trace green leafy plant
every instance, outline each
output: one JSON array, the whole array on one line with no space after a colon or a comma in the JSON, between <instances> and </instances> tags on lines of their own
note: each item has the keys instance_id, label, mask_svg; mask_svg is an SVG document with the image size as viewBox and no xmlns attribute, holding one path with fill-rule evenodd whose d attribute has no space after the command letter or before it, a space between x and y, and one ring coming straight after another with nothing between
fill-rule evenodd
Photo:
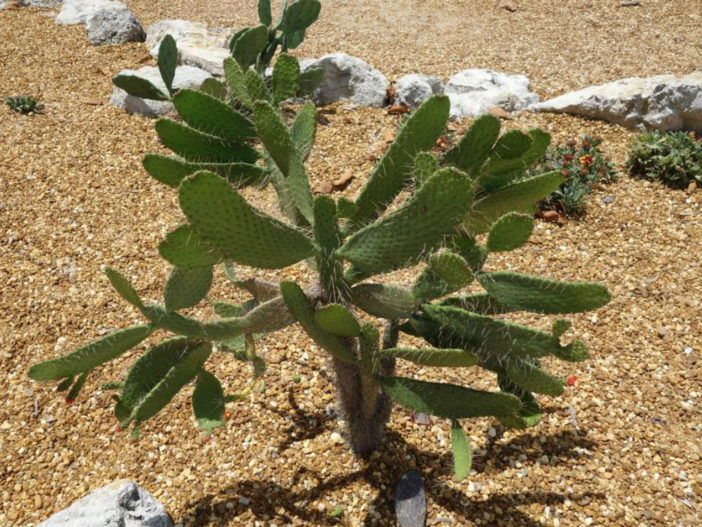
<instances>
[{"instance_id":1,"label":"green leafy plant","mask_svg":"<svg viewBox=\"0 0 702 527\"><path fill-rule=\"evenodd\" d=\"M32 96L19 95L21 96L7 97L5 100L6 104L15 112L23 114L42 114L40 106L35 98Z\"/></svg>"},{"instance_id":2,"label":"green leafy plant","mask_svg":"<svg viewBox=\"0 0 702 527\"><path fill-rule=\"evenodd\" d=\"M556 315L597 309L610 301L606 287L595 283L567 283L517 273L482 269L491 253L518 249L530 237L535 204L560 186L565 177L557 171L524 178L525 170L544 153L551 139L541 130L500 132L500 121L492 116L479 117L453 148L437 157L430 152L444 131L449 113L448 97L430 97L407 120L355 199L312 196L304 162L315 140L316 112L311 102L304 105L289 125L264 93L260 98L244 87L239 65L230 58L225 66L228 96L224 101L198 90L182 90L172 97L182 120L160 119L156 124L157 135L175 156L147 155L143 165L156 180L176 189L186 222L172 230L158 247L162 257L174 266L159 304L145 304L131 283L118 270L106 269L107 277L121 297L140 311L146 322L109 334L66 355L32 365L28 376L41 381L56 380L75 399L91 371L139 344L158 329L174 334L143 353L132 366L115 397L115 414L122 428L137 433L141 424L158 414L180 390L195 381L192 406L197 423L208 433L223 424L226 404L240 399L266 371L265 359L257 351L256 338L298 324L329 358L351 449L359 456L367 456L380 446L393 403L450 421L457 478L465 477L470 471L470 445L460 420L472 417L493 416L506 426L520 428L536 424L542 414L533 394L559 395L566 381L542 370L542 359L551 356L570 362L588 358L582 341L560 342L570 323L558 318L550 333L509 322L500 316L517 310ZM476 375L467 368L483 368L496 376L498 391L480 390L462 385L427 381L395 374L397 359L428 367L465 368L467 382ZM241 304L213 302L216 319L200 321L182 312L207 299L217 265L223 265L228 280L251 296ZM229 395L207 363L214 352L246 360L251 364L252 383ZM240 189L253 185L260 188L270 180L285 219L279 219L247 202ZM254 278L257 269L280 269L304 261L315 278L304 285L290 280L276 283ZM418 276L411 286L387 284L377 275L417 265ZM406 346L404 335L425 340L421 347ZM464 292L472 284L484 291L477 293ZM248 116L236 108L249 108Z\"/></svg>"},{"instance_id":3,"label":"green leafy plant","mask_svg":"<svg viewBox=\"0 0 702 527\"><path fill-rule=\"evenodd\" d=\"M702 141L693 133L652 131L640 135L633 141L627 163L627 168L632 176L652 180L658 180L673 188L686 189L693 181L698 185L702 185Z\"/></svg>"},{"instance_id":4,"label":"green leafy plant","mask_svg":"<svg viewBox=\"0 0 702 527\"><path fill-rule=\"evenodd\" d=\"M580 217L586 213L589 194L596 185L616 181L617 175L613 165L604 155L598 147L602 140L586 135L579 141L571 140L564 145L554 148L549 148L527 174L532 175L545 171L558 171L562 173L565 179L561 186L550 195L539 203L539 209L544 210L555 210L569 217Z\"/></svg>"}]
</instances>

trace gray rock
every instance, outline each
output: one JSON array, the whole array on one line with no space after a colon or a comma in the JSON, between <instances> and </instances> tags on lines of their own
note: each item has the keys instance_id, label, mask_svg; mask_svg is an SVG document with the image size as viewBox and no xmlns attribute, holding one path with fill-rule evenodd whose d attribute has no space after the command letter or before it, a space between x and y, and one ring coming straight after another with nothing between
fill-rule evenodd
<instances>
[{"instance_id":1,"label":"gray rock","mask_svg":"<svg viewBox=\"0 0 702 527\"><path fill-rule=\"evenodd\" d=\"M231 56L229 49L221 47L204 47L192 41L185 41L179 45L178 49L179 55L179 62L184 65L194 66L202 69L214 75L219 76L223 76L223 63L225 59Z\"/></svg>"},{"instance_id":2,"label":"gray rock","mask_svg":"<svg viewBox=\"0 0 702 527\"><path fill-rule=\"evenodd\" d=\"M401 77L395 84L395 104L408 106L413 109L417 107L424 101L433 95L440 94L444 92L444 85L442 81L439 77L420 74L411 74Z\"/></svg>"},{"instance_id":3,"label":"gray rock","mask_svg":"<svg viewBox=\"0 0 702 527\"><path fill-rule=\"evenodd\" d=\"M397 522L400 527L424 527L427 514L426 495L421 476L418 471L411 471L403 475L397 486L395 496L395 510Z\"/></svg>"},{"instance_id":4,"label":"gray rock","mask_svg":"<svg viewBox=\"0 0 702 527\"><path fill-rule=\"evenodd\" d=\"M125 8L105 8L97 11L90 15L86 23L86 28L89 40L94 45L117 44L122 44L128 42L143 42L146 35L139 21L133 13Z\"/></svg>"},{"instance_id":5,"label":"gray rock","mask_svg":"<svg viewBox=\"0 0 702 527\"><path fill-rule=\"evenodd\" d=\"M93 492L72 505L68 508L52 516L47 520L41 523L38 527L173 527L173 522L163 506L147 491L139 487L136 482L128 480L118 480Z\"/></svg>"},{"instance_id":6,"label":"gray rock","mask_svg":"<svg viewBox=\"0 0 702 527\"><path fill-rule=\"evenodd\" d=\"M54 8L61 4L63 0L20 0L19 5L22 6L36 7L45 8ZM5 2L0 2L1 4Z\"/></svg>"},{"instance_id":7,"label":"gray rock","mask_svg":"<svg viewBox=\"0 0 702 527\"><path fill-rule=\"evenodd\" d=\"M0 0L0 10L3 10L5 6L5 0Z\"/></svg>"},{"instance_id":8,"label":"gray rock","mask_svg":"<svg viewBox=\"0 0 702 527\"><path fill-rule=\"evenodd\" d=\"M333 53L317 59L309 59L301 61L301 69L305 71L310 68L320 67L324 69L324 74L320 84L313 94L313 99L319 104L325 104L342 99L348 99L357 105L379 107L384 105L387 93L388 81L384 75L360 59L341 53Z\"/></svg>"},{"instance_id":9,"label":"gray rock","mask_svg":"<svg viewBox=\"0 0 702 527\"><path fill-rule=\"evenodd\" d=\"M498 106L509 112L519 111L539 101L539 97L529 90L529 81L527 77L522 75L511 75L484 69L471 69L461 71L452 77L446 85L444 93L448 95L451 103L450 119L472 118L487 113L489 108Z\"/></svg>"},{"instance_id":10,"label":"gray rock","mask_svg":"<svg viewBox=\"0 0 702 527\"><path fill-rule=\"evenodd\" d=\"M56 18L56 23L61 24L85 24L90 16L98 11L111 8L115 9L120 8L126 9L126 6L121 2L110 0L63 0L62 7Z\"/></svg>"},{"instance_id":11,"label":"gray rock","mask_svg":"<svg viewBox=\"0 0 702 527\"><path fill-rule=\"evenodd\" d=\"M663 130L674 130L685 129L702 133L702 70L682 77L664 75L646 78L628 78L571 92L535 105L529 109L540 111L569 113L612 122L630 128L653 128Z\"/></svg>"},{"instance_id":12,"label":"gray rock","mask_svg":"<svg viewBox=\"0 0 702 527\"><path fill-rule=\"evenodd\" d=\"M233 32L232 30L212 28L208 28L202 23L195 22L179 19L160 20L147 28L146 44L151 55L157 57L161 40L168 34L174 38L179 47L184 46L207 48L228 48L228 44Z\"/></svg>"},{"instance_id":13,"label":"gray rock","mask_svg":"<svg viewBox=\"0 0 702 527\"><path fill-rule=\"evenodd\" d=\"M109 103L123 109L128 113L154 117L168 113L173 109L172 103L165 101L146 100L129 95L122 89L114 87ZM203 81L211 76L208 72L191 66L181 66L175 69L174 88L199 88ZM147 79L160 89L167 93L167 89L161 78L160 72L157 67L146 66L136 70L124 70L119 73L136 75Z\"/></svg>"}]
</instances>

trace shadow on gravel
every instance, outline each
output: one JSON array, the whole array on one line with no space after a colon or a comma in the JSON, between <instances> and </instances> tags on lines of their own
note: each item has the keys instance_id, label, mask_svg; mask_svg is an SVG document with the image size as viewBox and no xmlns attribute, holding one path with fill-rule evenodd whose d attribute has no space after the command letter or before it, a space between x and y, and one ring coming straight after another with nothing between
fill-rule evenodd
<instances>
[{"instance_id":1,"label":"shadow on gravel","mask_svg":"<svg viewBox=\"0 0 702 527\"><path fill-rule=\"evenodd\" d=\"M409 468L407 459L413 459L423 476L428 501L432 501L447 511L470 518L481 518L486 526L498 523L486 523L486 518L495 518L495 510L501 509L500 524L524 527L538 527L546 525L521 511L520 507L536 503L553 506L563 503L566 499L575 500L586 498L596 501L605 499L602 493L562 494L543 490L518 493L503 493L493 494L484 499L469 497L461 491L447 486L439 481L452 477L452 457L450 451L440 455L419 450L409 444L397 433L389 431L384 447L361 465L362 469L342 476L326 478L315 471L300 467L285 485L269 480L245 480L236 482L189 505L190 512L185 514L183 520L195 521L195 525L234 525L254 518L267 523L327 526L348 524L349 518L333 518L329 514L332 510L319 511L311 502L328 494L345 488L356 482L368 485L376 491L376 498L368 505L364 518L353 518L354 524L369 525L394 525L394 496L396 483ZM536 433L531 436L528 432L507 442L500 442L503 430L497 427L497 435L488 438L485 455L474 460L473 468L480 473L494 473L510 468L509 459L523 453L527 456L527 464L545 455L569 459L580 457L578 449L592 449L597 445L586 438L583 433L565 432L543 438ZM308 413L296 406L293 395L289 392L289 401L294 411L292 415L280 412L282 416L293 420L288 435L279 446L281 450L293 447L295 443L313 438L327 430L329 418L324 412ZM310 486L310 481L319 483Z\"/></svg>"}]
</instances>

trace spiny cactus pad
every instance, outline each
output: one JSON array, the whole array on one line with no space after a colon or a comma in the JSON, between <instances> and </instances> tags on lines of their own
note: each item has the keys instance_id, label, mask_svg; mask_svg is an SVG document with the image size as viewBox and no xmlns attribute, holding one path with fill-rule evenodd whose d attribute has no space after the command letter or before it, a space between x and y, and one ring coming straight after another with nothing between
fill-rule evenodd
<instances>
[{"instance_id":1,"label":"spiny cactus pad","mask_svg":"<svg viewBox=\"0 0 702 527\"><path fill-rule=\"evenodd\" d=\"M472 366L478 363L478 358L471 353L463 349L439 348L390 348L381 350L381 356L400 358L418 364L425 366L446 367L467 367Z\"/></svg>"},{"instance_id":2,"label":"spiny cactus pad","mask_svg":"<svg viewBox=\"0 0 702 527\"><path fill-rule=\"evenodd\" d=\"M387 271L415 263L439 245L445 236L452 233L457 225L465 216L471 201L471 183L466 175L454 169L443 169L427 180L417 192L403 206L352 235L338 251L339 255L349 260L360 270L375 273Z\"/></svg>"},{"instance_id":3,"label":"spiny cactus pad","mask_svg":"<svg viewBox=\"0 0 702 527\"><path fill-rule=\"evenodd\" d=\"M220 100L210 95L194 90L182 89L173 98L173 103L181 117L188 125L202 132L222 138L227 141L244 142L255 137L255 131L253 123L242 114Z\"/></svg>"},{"instance_id":4,"label":"spiny cactus pad","mask_svg":"<svg viewBox=\"0 0 702 527\"><path fill-rule=\"evenodd\" d=\"M241 264L265 268L282 268L313 255L313 246L310 240L300 231L252 207L224 180L215 174L207 172L198 172L182 183L179 190L181 208L199 236L225 258Z\"/></svg>"},{"instance_id":5,"label":"spiny cactus pad","mask_svg":"<svg viewBox=\"0 0 702 527\"><path fill-rule=\"evenodd\" d=\"M199 267L188 269L184 269L176 267L172 272L166 284L164 292L164 302L166 311L171 312L195 306L204 299L212 284L213 276L212 267Z\"/></svg>"},{"instance_id":6,"label":"spiny cactus pad","mask_svg":"<svg viewBox=\"0 0 702 527\"><path fill-rule=\"evenodd\" d=\"M147 172L155 179L173 188L177 188L186 176L202 170L213 172L225 178L233 185L239 189L247 186L264 182L267 176L266 172L262 167L249 163L234 162L230 163L196 163L186 161L177 157L154 154L147 154L143 160L143 165Z\"/></svg>"},{"instance_id":7,"label":"spiny cactus pad","mask_svg":"<svg viewBox=\"0 0 702 527\"><path fill-rule=\"evenodd\" d=\"M490 228L486 244L486 248L491 252L511 251L520 247L529 239L532 233L534 224L531 216L512 212L505 215L498 219Z\"/></svg>"}]
</instances>

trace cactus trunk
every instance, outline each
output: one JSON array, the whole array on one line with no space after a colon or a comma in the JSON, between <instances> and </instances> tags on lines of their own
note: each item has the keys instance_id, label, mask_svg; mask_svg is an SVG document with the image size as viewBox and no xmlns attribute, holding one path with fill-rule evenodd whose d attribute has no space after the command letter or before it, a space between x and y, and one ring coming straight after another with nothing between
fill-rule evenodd
<instances>
[{"instance_id":1,"label":"cactus trunk","mask_svg":"<svg viewBox=\"0 0 702 527\"><path fill-rule=\"evenodd\" d=\"M343 418L346 423L346 433L349 444L356 455L367 459L382 443L384 438L385 426L389 419L392 406L391 400L359 365L351 364L332 357L332 363L335 373L338 396ZM381 361L382 375L393 375L395 367L394 359Z\"/></svg>"}]
</instances>

